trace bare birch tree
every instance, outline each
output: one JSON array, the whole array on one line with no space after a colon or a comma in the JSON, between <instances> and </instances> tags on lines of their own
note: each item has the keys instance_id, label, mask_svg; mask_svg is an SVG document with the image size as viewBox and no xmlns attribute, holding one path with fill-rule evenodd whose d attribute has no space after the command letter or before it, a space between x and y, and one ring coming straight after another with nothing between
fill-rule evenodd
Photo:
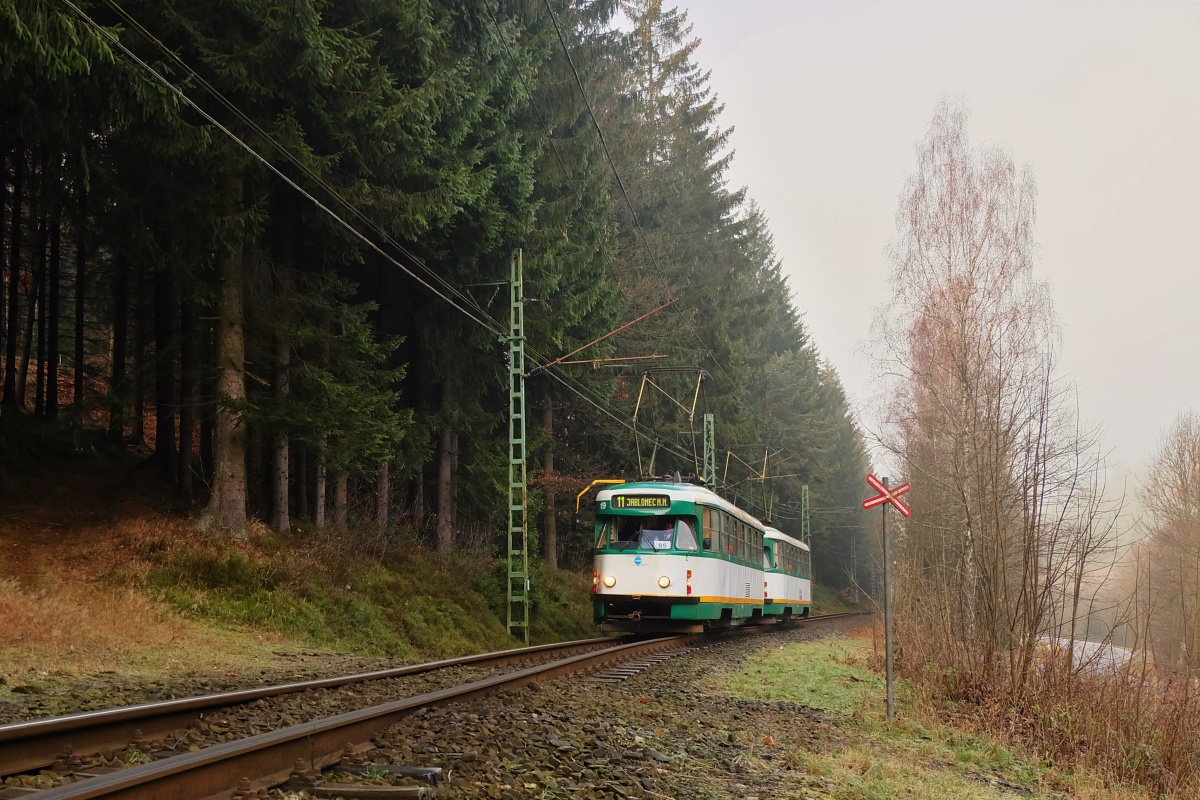
<instances>
[{"instance_id":1,"label":"bare birch tree","mask_svg":"<svg viewBox=\"0 0 1200 800\"><path fill-rule=\"evenodd\" d=\"M1077 607L1091 562L1108 544L1110 530L1098 523L1101 462L1094 438L1077 428L1073 389L1056 378L1057 330L1048 288L1034 277L1036 186L1030 169L1019 169L1000 148L972 150L967 137L965 111L945 101L937 109L928 134L917 146L918 169L904 187L897 215L898 234L889 251L893 285L903 288L879 318L879 328L891 347L894 370L885 438L913 483L914 514L903 529L897 598L904 630L920 643L921 657L954 670L966 687L1007 681L1009 691L1018 691L1029 678L1037 640L1051 633Z\"/></svg>"},{"instance_id":2,"label":"bare birch tree","mask_svg":"<svg viewBox=\"0 0 1200 800\"><path fill-rule=\"evenodd\" d=\"M1200 415L1191 412L1180 414L1161 438L1139 495L1146 514L1150 576L1157 612L1152 629L1157 657L1165 664L1174 664L1193 671L1200 669Z\"/></svg>"}]
</instances>

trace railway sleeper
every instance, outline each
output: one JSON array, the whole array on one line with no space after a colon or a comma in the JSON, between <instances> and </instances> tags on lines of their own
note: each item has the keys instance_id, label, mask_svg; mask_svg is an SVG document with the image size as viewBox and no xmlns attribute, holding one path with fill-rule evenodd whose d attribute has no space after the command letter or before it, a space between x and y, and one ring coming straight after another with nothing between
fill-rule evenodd
<instances>
[{"instance_id":1,"label":"railway sleeper","mask_svg":"<svg viewBox=\"0 0 1200 800\"><path fill-rule=\"evenodd\" d=\"M319 798L346 798L350 800L398 800L430 797L430 790L421 786L394 786L338 782L329 784L319 770L309 768L304 760L299 759L286 784L287 789L293 792L304 792L311 796ZM442 777L442 769L438 767L424 767L401 765L356 764L331 767L330 772L357 777L372 777L382 773L402 776L424 781L432 786L436 786ZM244 800L252 800L257 796L253 793L247 793ZM249 791L249 784L246 780L245 788L239 787L239 791ZM239 792L235 792L233 798L237 799Z\"/></svg>"},{"instance_id":2,"label":"railway sleeper","mask_svg":"<svg viewBox=\"0 0 1200 800\"><path fill-rule=\"evenodd\" d=\"M622 682L652 666L669 660L677 656L697 651L702 648L693 647L670 651L642 659L609 669L603 672L585 679L587 682L600 683L617 683Z\"/></svg>"}]
</instances>

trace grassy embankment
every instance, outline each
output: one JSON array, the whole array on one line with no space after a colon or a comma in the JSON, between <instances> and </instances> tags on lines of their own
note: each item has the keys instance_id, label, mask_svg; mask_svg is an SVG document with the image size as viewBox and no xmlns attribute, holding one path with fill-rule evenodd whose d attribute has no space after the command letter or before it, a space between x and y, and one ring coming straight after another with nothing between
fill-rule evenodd
<instances>
[{"instance_id":1,"label":"grassy embankment","mask_svg":"<svg viewBox=\"0 0 1200 800\"><path fill-rule=\"evenodd\" d=\"M395 656L405 659L436 658L515 645L504 626L505 565L481 553L461 551L444 556L419 547L394 547L380 558L362 557L352 543L306 546L290 536L287 540L262 532L252 553L226 546L193 546L179 550L150 573L148 584L152 594L185 615L287 635L308 643L363 653ZM594 635L588 598L591 577L534 566L532 597L532 638L536 643Z\"/></svg>"},{"instance_id":2,"label":"grassy embankment","mask_svg":"<svg viewBox=\"0 0 1200 800\"><path fill-rule=\"evenodd\" d=\"M0 614L7 622L0 638L0 673L69 676L99 670L149 674L161 669L243 669L263 662L273 650L313 647L414 661L515 646L503 623L503 566L478 553L455 553L448 557L417 549L381 557L365 557L347 543L343 552L293 536L280 538L258 527L245 545L200 536L174 520L128 520L77 532L92 568L81 574L59 561L23 575L0 580ZM588 576L540 570L535 574L533 639L538 642L592 636ZM98 535L110 543L103 549L96 544Z\"/></svg>"},{"instance_id":3,"label":"grassy embankment","mask_svg":"<svg viewBox=\"0 0 1200 800\"><path fill-rule=\"evenodd\" d=\"M0 528L0 694L14 686L75 679L98 674L136 677L250 670L278 666L282 655L312 648L414 661L516 646L504 627L504 567L486 553L461 552L441 557L394 531L383 537L330 528L319 535L302 525L283 537L255 524L246 543L199 532L150 469L139 469L129 459L112 459L103 464L40 465L39 473L7 478ZM589 600L590 576L535 568L533 638L538 642L594 636Z\"/></svg>"},{"instance_id":4,"label":"grassy embankment","mask_svg":"<svg viewBox=\"0 0 1200 800\"><path fill-rule=\"evenodd\" d=\"M1086 800L1148 800L1149 795L1136 787L1105 787L1100 779L1082 772L1062 771L1028 753L1004 747L979 732L948 725L937 715L938 706L905 681L896 682L897 718L889 723L885 713L885 688L879 662L881 628L873 632L868 626L854 636L838 636L815 642L762 650L735 673L714 675L707 688L749 699L791 702L824 710L836 724L822 747L793 750L782 767L793 772L794 797L845 800L889 800L894 797L921 800L995 800L1025 797L1071 797ZM757 763L752 739L738 759L752 767ZM779 769L778 765L761 761L759 769Z\"/></svg>"}]
</instances>

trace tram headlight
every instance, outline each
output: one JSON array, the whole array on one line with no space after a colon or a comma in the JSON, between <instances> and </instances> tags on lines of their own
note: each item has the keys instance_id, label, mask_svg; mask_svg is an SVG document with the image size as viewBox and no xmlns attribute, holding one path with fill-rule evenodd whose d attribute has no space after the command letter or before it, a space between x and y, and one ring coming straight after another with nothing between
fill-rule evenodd
<instances>
[{"instance_id":1,"label":"tram headlight","mask_svg":"<svg viewBox=\"0 0 1200 800\"><path fill-rule=\"evenodd\" d=\"M669 587L671 583L670 577L666 576L661 576L658 580L658 584L661 588L665 589Z\"/></svg>"},{"instance_id":2,"label":"tram headlight","mask_svg":"<svg viewBox=\"0 0 1200 800\"><path fill-rule=\"evenodd\" d=\"M616 583L616 576L608 575L603 578L603 582L605 587L610 588L614 587Z\"/></svg>"}]
</instances>

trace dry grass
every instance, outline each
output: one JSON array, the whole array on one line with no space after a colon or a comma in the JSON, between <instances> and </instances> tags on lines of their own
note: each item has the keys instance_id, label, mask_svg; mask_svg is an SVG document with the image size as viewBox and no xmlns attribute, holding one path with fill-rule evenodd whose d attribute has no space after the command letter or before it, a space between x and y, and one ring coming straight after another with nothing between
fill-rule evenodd
<instances>
[{"instance_id":1,"label":"dry grass","mask_svg":"<svg viewBox=\"0 0 1200 800\"><path fill-rule=\"evenodd\" d=\"M51 677L72 677L108 671L136 674L227 670L270 661L270 641L262 638L260 647L236 642L214 630L177 617L133 589L105 588L42 574L37 588L27 588L14 578L0 580L0 662L0 675L10 684Z\"/></svg>"},{"instance_id":2,"label":"dry grass","mask_svg":"<svg viewBox=\"0 0 1200 800\"><path fill-rule=\"evenodd\" d=\"M65 481L48 490L53 496L37 493L9 506L13 513L0 526L0 677L10 685L56 677L75 677L110 671L131 675L239 670L272 662L272 648L280 637L233 635L211 626L182 618L149 597L143 589L157 559L198 536L185 519L170 517L147 508L155 499L153 487L141 486L127 474L119 476L125 491L102 498L108 487ZM103 518L97 507L105 508L102 516L132 514L116 523Z\"/></svg>"},{"instance_id":3,"label":"dry grass","mask_svg":"<svg viewBox=\"0 0 1200 800\"><path fill-rule=\"evenodd\" d=\"M416 660L445 657L511 646L512 640L490 602L503 595L503 578L489 552L457 552L448 557L428 551L409 530L376 532L328 527L318 535L302 523L289 534L276 535L260 523L252 523L244 543L206 529L181 514L171 488L133 460L112 458L101 466L91 461L50 465L43 472L18 474L0 488L0 695L5 686L113 671L128 676L235 671L280 664L275 651L314 647ZM535 640L549 641L587 636L592 630L585 577L556 572L535 581Z\"/></svg>"},{"instance_id":4,"label":"dry grass","mask_svg":"<svg viewBox=\"0 0 1200 800\"><path fill-rule=\"evenodd\" d=\"M1156 671L1153 665L1136 660L1116 671L1092 673L1072 666L1064 659L1048 657L1038 662L1035 674L1015 691L1005 690L1009 684L999 667L992 676L973 674L967 658L949 664L932 661L929 654L943 652L920 639L926 633L911 623L904 626L903 649L896 669L912 682L921 699L918 706L944 722L1029 752L1037 761L1050 766L1050 774L1083 771L1108 787L1136 786L1158 798L1200 798L1200 686L1185 676ZM882 630L875 636L877 668L882 669ZM1088 796L1089 786L1063 786L1079 797ZM1128 797L1141 796L1137 790L1130 788Z\"/></svg>"}]
</instances>

